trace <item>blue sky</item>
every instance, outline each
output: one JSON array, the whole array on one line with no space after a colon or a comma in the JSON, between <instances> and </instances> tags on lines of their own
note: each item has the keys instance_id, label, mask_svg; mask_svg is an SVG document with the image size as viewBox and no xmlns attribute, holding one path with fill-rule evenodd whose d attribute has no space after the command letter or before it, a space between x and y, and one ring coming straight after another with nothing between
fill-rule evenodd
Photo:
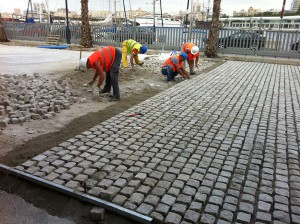
<instances>
[{"instance_id":1,"label":"blue sky","mask_svg":"<svg viewBox=\"0 0 300 224\"><path fill-rule=\"evenodd\" d=\"M231 15L234 10L237 11L244 9L248 9L249 7L258 8L265 10L272 9L281 9L283 0L222 0L221 6L222 12ZM162 5L163 11L168 13L175 14L182 10L186 10L187 0L162 0ZM14 8L20 8L23 10L27 9L28 0L0 0L0 12L12 12ZM130 9L129 1L131 4L131 8L136 9L141 8L145 10L152 11L153 9L152 0L125 0L126 9ZM113 9L113 0L89 0L89 10L106 10ZM55 10L58 8L65 8L65 0L49 0L50 10ZM68 5L71 11L80 11L80 0L68 0ZM123 10L123 0L117 0L117 10ZM207 8L208 0L192 0L194 1L198 1ZM290 9L291 4L292 0L286 0L286 10ZM48 0L32 0L32 2L44 2ZM213 1L214 0L210 0L210 5L212 8ZM159 1L157 1L157 11L159 8Z\"/></svg>"}]
</instances>

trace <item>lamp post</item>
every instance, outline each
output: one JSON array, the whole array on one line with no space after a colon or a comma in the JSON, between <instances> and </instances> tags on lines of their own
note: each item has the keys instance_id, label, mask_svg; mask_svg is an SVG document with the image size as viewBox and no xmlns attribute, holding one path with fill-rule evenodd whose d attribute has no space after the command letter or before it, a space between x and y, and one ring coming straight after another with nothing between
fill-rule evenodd
<instances>
[{"instance_id":1,"label":"lamp post","mask_svg":"<svg viewBox=\"0 0 300 224\"><path fill-rule=\"evenodd\" d=\"M191 0L191 9L190 20L189 35L189 41L192 42L192 33L193 19L194 15L192 14L194 13L193 10L193 0Z\"/></svg>"},{"instance_id":2,"label":"lamp post","mask_svg":"<svg viewBox=\"0 0 300 224\"><path fill-rule=\"evenodd\" d=\"M69 26L68 13L68 5L67 0L65 0L66 8L66 26L67 24L66 29L66 38L67 44L70 44L71 35Z\"/></svg>"}]
</instances>

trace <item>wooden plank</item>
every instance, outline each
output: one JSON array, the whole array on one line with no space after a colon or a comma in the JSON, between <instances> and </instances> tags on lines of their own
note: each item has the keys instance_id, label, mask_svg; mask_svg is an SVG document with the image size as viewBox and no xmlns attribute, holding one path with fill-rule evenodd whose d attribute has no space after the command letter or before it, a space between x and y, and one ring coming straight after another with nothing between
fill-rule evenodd
<instances>
[{"instance_id":1,"label":"wooden plank","mask_svg":"<svg viewBox=\"0 0 300 224\"><path fill-rule=\"evenodd\" d=\"M61 35L48 35L47 38L47 43L51 45L58 45L61 37L59 36Z\"/></svg>"}]
</instances>

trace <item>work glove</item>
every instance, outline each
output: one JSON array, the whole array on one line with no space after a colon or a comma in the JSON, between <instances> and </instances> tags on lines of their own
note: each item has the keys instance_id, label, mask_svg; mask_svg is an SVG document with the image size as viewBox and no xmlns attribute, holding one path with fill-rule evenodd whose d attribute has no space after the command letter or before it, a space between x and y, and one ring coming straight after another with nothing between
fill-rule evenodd
<instances>
[{"instance_id":1,"label":"work glove","mask_svg":"<svg viewBox=\"0 0 300 224\"><path fill-rule=\"evenodd\" d=\"M142 63L138 64L139 66L143 66L144 62L140 62Z\"/></svg>"}]
</instances>

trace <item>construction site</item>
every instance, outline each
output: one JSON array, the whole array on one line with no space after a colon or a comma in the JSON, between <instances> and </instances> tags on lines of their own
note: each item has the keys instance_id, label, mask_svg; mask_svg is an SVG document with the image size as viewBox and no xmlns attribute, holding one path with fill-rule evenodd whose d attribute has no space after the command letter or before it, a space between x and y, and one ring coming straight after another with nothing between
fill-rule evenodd
<instances>
[{"instance_id":1,"label":"construction site","mask_svg":"<svg viewBox=\"0 0 300 224\"><path fill-rule=\"evenodd\" d=\"M85 37L79 25L72 27L66 21L66 27L27 22L0 21L0 224L94 224L98 223L120 224L172 224L289 223L300 224L300 116L300 68L298 31L269 31L263 34L252 31L221 30L226 37L216 36L216 57L208 57L210 30L190 27L181 27L176 20L164 20L162 14L157 24L153 12L152 27L138 28L150 18L144 18L139 25L124 25L112 26L114 15L109 15L100 24L92 26L91 48L78 43ZM235 36L247 36L242 41L227 40ZM188 54L198 55L190 67ZM192 46L190 51L184 50L186 45ZM102 56L94 60L96 51ZM171 27L164 27L164 21L168 23Z\"/></svg>"}]
</instances>

